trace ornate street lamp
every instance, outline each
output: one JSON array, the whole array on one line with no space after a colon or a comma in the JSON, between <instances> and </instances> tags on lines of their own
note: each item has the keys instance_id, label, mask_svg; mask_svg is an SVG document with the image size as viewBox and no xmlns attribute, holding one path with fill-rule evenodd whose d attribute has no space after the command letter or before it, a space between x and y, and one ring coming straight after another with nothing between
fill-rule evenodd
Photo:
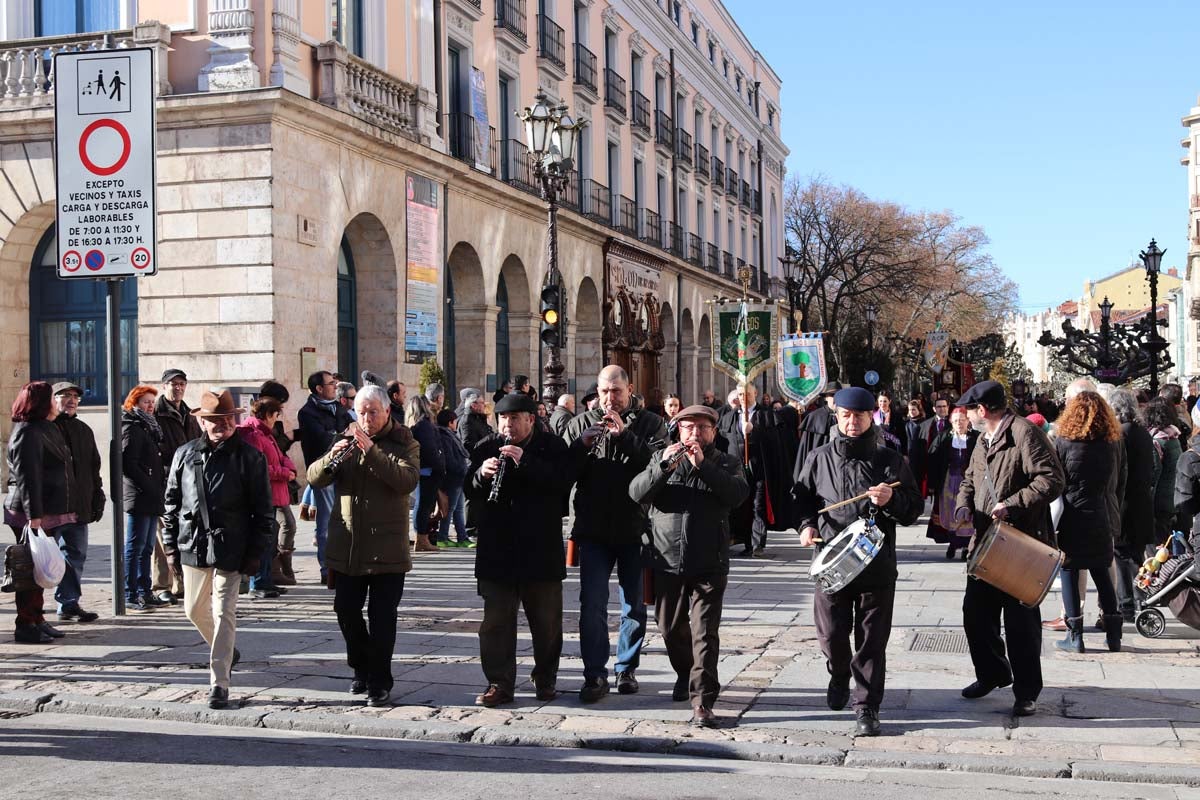
<instances>
[{"instance_id":1,"label":"ornate street lamp","mask_svg":"<svg viewBox=\"0 0 1200 800\"><path fill-rule=\"evenodd\" d=\"M565 307L562 277L557 264L557 217L558 203L569 182L580 131L586 124L586 120L576 121L569 115L565 104L552 105L543 90L536 93L534 105L517 114L524 124L528 149L533 159L533 173L542 197L548 204L547 275L542 291L542 340L548 349L543 378L543 398L553 399L564 393L567 385L563 375L565 368L560 358L561 350L565 343Z\"/></svg>"},{"instance_id":2,"label":"ornate street lamp","mask_svg":"<svg viewBox=\"0 0 1200 800\"><path fill-rule=\"evenodd\" d=\"M1151 311L1146 321L1150 337L1142 346L1150 355L1152 372L1149 377L1151 395L1157 395L1159 387L1158 380L1158 368L1159 354L1170 346L1158 333L1157 284L1162 260L1165 250L1160 250L1153 238L1147 249L1139 254L1145 269L1150 285Z\"/></svg>"},{"instance_id":3,"label":"ornate street lamp","mask_svg":"<svg viewBox=\"0 0 1200 800\"><path fill-rule=\"evenodd\" d=\"M865 311L868 329L868 352L873 352L873 340L874 326L877 319L878 307L875 303L868 303L865 307Z\"/></svg>"},{"instance_id":4,"label":"ornate street lamp","mask_svg":"<svg viewBox=\"0 0 1200 800\"><path fill-rule=\"evenodd\" d=\"M1092 377L1101 381L1119 385L1148 376L1155 393L1158 385L1156 376L1159 369L1169 369L1173 364L1168 353L1164 359L1157 356L1165 349L1166 343L1159 340L1147 341L1147 337L1155 336L1157 332L1155 322L1146 320L1136 325L1112 324L1111 317L1114 304L1107 297L1099 304L1101 321L1099 332L1088 332L1077 328L1068 320L1063 322L1061 338L1053 336L1049 330L1044 330L1037 344L1051 349L1061 368L1073 374Z\"/></svg>"},{"instance_id":5,"label":"ornate street lamp","mask_svg":"<svg viewBox=\"0 0 1200 800\"><path fill-rule=\"evenodd\" d=\"M779 258L784 273L786 290L789 303L789 333L796 333L798 327L796 323L797 297L800 287L800 277L801 271L799 262L791 248L785 246L785 256Z\"/></svg>"}]
</instances>

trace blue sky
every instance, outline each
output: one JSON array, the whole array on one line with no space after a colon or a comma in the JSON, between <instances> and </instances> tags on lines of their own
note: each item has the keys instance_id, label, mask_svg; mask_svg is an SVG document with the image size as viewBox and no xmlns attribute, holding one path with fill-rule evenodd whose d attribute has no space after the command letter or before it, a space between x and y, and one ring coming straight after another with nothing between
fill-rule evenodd
<instances>
[{"instance_id":1,"label":"blue sky","mask_svg":"<svg viewBox=\"0 0 1200 800\"><path fill-rule=\"evenodd\" d=\"M783 80L783 138L790 150L788 174L816 174L915 209L950 210L987 231L995 264L1019 284L1022 306L1031 311L1080 295L1085 279L1101 277L1126 267L1153 236L1168 251L1162 266L1185 266L1188 195L1180 119L1195 105L1200 88L1200 49L1196 48L1197 2L1181 0L1013 0L997 3L961 0L861 0L855 3L772 0L725 0L727 8Z\"/></svg>"}]
</instances>

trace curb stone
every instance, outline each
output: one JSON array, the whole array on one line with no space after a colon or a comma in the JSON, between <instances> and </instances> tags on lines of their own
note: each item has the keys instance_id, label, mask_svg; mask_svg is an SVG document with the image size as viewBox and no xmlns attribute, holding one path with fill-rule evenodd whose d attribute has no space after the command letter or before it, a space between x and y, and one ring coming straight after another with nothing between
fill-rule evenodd
<instances>
[{"instance_id":1,"label":"curb stone","mask_svg":"<svg viewBox=\"0 0 1200 800\"><path fill-rule=\"evenodd\" d=\"M52 713L67 713L117 718L154 719L249 728L261 727L265 712L234 708L219 710L209 709L206 705L140 701L132 699L63 694L58 694L40 707L40 711Z\"/></svg>"},{"instance_id":2,"label":"curb stone","mask_svg":"<svg viewBox=\"0 0 1200 800\"><path fill-rule=\"evenodd\" d=\"M592 734L581 732L577 734L582 742L584 748L609 751L666 754L674 751L677 743L674 739L663 737L654 737L634 736L622 734Z\"/></svg>"},{"instance_id":3,"label":"curb stone","mask_svg":"<svg viewBox=\"0 0 1200 800\"><path fill-rule=\"evenodd\" d=\"M0 694L0 707L9 710L36 713L54 697L53 693L47 692L25 691L13 691Z\"/></svg>"},{"instance_id":4,"label":"curb stone","mask_svg":"<svg viewBox=\"0 0 1200 800\"><path fill-rule=\"evenodd\" d=\"M484 745L578 748L586 746L583 739L574 733L552 729L512 726L485 726L477 729L471 738L472 743Z\"/></svg>"},{"instance_id":5,"label":"curb stone","mask_svg":"<svg viewBox=\"0 0 1200 800\"><path fill-rule=\"evenodd\" d=\"M841 766L846 758L845 751L833 748L801 745L794 746L765 743L731 742L690 741L681 743L673 750L671 754L711 758L784 763L820 766Z\"/></svg>"},{"instance_id":6,"label":"curb stone","mask_svg":"<svg viewBox=\"0 0 1200 800\"><path fill-rule=\"evenodd\" d=\"M986 773L1025 777L1050 778L1071 778L1073 774L1071 764L1065 761L1058 761L1022 758L994 758L983 756L952 756L896 751L852 751L847 754L843 765L847 767L864 768L899 768Z\"/></svg>"},{"instance_id":7,"label":"curb stone","mask_svg":"<svg viewBox=\"0 0 1200 800\"><path fill-rule=\"evenodd\" d=\"M1077 761L1073 763L1071 777L1085 780L1164 784L1181 784L1194 787L1200 786L1200 767L1191 767L1159 764L1151 765L1134 762Z\"/></svg>"}]
</instances>

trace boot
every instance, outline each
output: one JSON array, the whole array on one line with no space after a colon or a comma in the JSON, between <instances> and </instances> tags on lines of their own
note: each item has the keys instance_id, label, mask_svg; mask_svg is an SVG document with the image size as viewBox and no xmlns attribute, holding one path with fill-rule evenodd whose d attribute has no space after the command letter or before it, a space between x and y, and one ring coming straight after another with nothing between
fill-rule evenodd
<instances>
[{"instance_id":1,"label":"boot","mask_svg":"<svg viewBox=\"0 0 1200 800\"><path fill-rule=\"evenodd\" d=\"M1104 617L1106 640L1109 651L1114 652L1121 652L1122 629L1124 620L1122 614L1117 614L1113 615L1105 614Z\"/></svg>"},{"instance_id":2,"label":"boot","mask_svg":"<svg viewBox=\"0 0 1200 800\"><path fill-rule=\"evenodd\" d=\"M1080 653L1084 653L1085 649L1082 635L1083 627L1083 616L1066 618L1067 633L1066 638L1056 643L1056 648L1065 652Z\"/></svg>"},{"instance_id":3,"label":"boot","mask_svg":"<svg viewBox=\"0 0 1200 800\"><path fill-rule=\"evenodd\" d=\"M285 579L282 571L281 558L281 554L277 553L272 560L270 576L270 583L274 586L282 586Z\"/></svg>"},{"instance_id":4,"label":"boot","mask_svg":"<svg viewBox=\"0 0 1200 800\"><path fill-rule=\"evenodd\" d=\"M281 551L278 556L278 562L279 573L278 577L273 576L275 585L288 586L292 586L297 585L292 563L293 551Z\"/></svg>"},{"instance_id":5,"label":"boot","mask_svg":"<svg viewBox=\"0 0 1200 800\"><path fill-rule=\"evenodd\" d=\"M418 552L438 552L438 547L430 541L430 538L428 534L418 534L415 550Z\"/></svg>"}]
</instances>

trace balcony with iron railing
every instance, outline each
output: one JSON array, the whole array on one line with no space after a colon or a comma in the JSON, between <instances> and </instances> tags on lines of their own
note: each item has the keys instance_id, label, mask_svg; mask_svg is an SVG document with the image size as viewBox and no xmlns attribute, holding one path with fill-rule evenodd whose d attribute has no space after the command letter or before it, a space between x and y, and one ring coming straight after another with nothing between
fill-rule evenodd
<instances>
[{"instance_id":1,"label":"balcony with iron railing","mask_svg":"<svg viewBox=\"0 0 1200 800\"><path fill-rule=\"evenodd\" d=\"M486 140L481 134L476 117L468 112L446 114L446 140L449 153L452 157L483 171L493 172L497 166L495 162L498 150L495 146L495 127L488 127Z\"/></svg>"},{"instance_id":2,"label":"balcony with iron railing","mask_svg":"<svg viewBox=\"0 0 1200 800\"><path fill-rule=\"evenodd\" d=\"M722 251L722 274L726 277L731 279L736 277L734 263L734 256L728 251Z\"/></svg>"},{"instance_id":3,"label":"balcony with iron railing","mask_svg":"<svg viewBox=\"0 0 1200 800\"><path fill-rule=\"evenodd\" d=\"M737 200L739 187L739 181L737 172L728 166L725 171L726 177L726 193L733 198Z\"/></svg>"},{"instance_id":4,"label":"balcony with iron railing","mask_svg":"<svg viewBox=\"0 0 1200 800\"><path fill-rule=\"evenodd\" d=\"M673 145L673 128L671 116L660 109L655 111L655 137L657 144L670 150Z\"/></svg>"},{"instance_id":5,"label":"balcony with iron railing","mask_svg":"<svg viewBox=\"0 0 1200 800\"><path fill-rule=\"evenodd\" d=\"M605 68L604 72L605 88L605 107L624 118L627 112L626 89L626 80L610 68Z\"/></svg>"},{"instance_id":6,"label":"balcony with iron railing","mask_svg":"<svg viewBox=\"0 0 1200 800\"><path fill-rule=\"evenodd\" d=\"M695 145L695 165L697 175L702 178L709 179L711 163L708 149L703 145L698 142Z\"/></svg>"},{"instance_id":7,"label":"balcony with iron railing","mask_svg":"<svg viewBox=\"0 0 1200 800\"><path fill-rule=\"evenodd\" d=\"M559 69L565 69L565 60L566 54L564 29L544 14L538 14L538 45L537 54L539 58L544 58Z\"/></svg>"},{"instance_id":8,"label":"balcony with iron railing","mask_svg":"<svg viewBox=\"0 0 1200 800\"><path fill-rule=\"evenodd\" d=\"M687 233L687 239L686 260L690 263L696 266L702 266L703 250L703 243L700 237L693 233Z\"/></svg>"},{"instance_id":9,"label":"balcony with iron railing","mask_svg":"<svg viewBox=\"0 0 1200 800\"><path fill-rule=\"evenodd\" d=\"M675 149L678 162L684 166L690 169L692 165L693 147L691 135L685 129L680 128L675 131Z\"/></svg>"},{"instance_id":10,"label":"balcony with iron railing","mask_svg":"<svg viewBox=\"0 0 1200 800\"><path fill-rule=\"evenodd\" d=\"M742 206L748 210L752 208L752 200L750 184L746 181L742 180L741 183L741 193L740 197Z\"/></svg>"},{"instance_id":11,"label":"balcony with iron railing","mask_svg":"<svg viewBox=\"0 0 1200 800\"><path fill-rule=\"evenodd\" d=\"M508 139L500 142L499 155L499 178L504 182L526 191L536 191L532 159L525 143L515 139Z\"/></svg>"},{"instance_id":12,"label":"balcony with iron railing","mask_svg":"<svg viewBox=\"0 0 1200 800\"><path fill-rule=\"evenodd\" d=\"M638 209L635 201L623 195L619 197L619 211L617 221L617 228L620 232L636 237L638 233Z\"/></svg>"},{"instance_id":13,"label":"balcony with iron railing","mask_svg":"<svg viewBox=\"0 0 1200 800\"><path fill-rule=\"evenodd\" d=\"M770 277L766 269L761 269L758 271L759 277L759 292L763 294L770 294Z\"/></svg>"},{"instance_id":14,"label":"balcony with iron railing","mask_svg":"<svg viewBox=\"0 0 1200 800\"><path fill-rule=\"evenodd\" d=\"M526 7L525 0L496 0L496 28L501 29L511 34L522 42L527 42L526 21Z\"/></svg>"},{"instance_id":15,"label":"balcony with iron railing","mask_svg":"<svg viewBox=\"0 0 1200 800\"><path fill-rule=\"evenodd\" d=\"M630 96L631 120L635 133L641 132L648 137L651 131L650 122L650 106L649 99L637 90L632 90Z\"/></svg>"},{"instance_id":16,"label":"balcony with iron railing","mask_svg":"<svg viewBox=\"0 0 1200 800\"><path fill-rule=\"evenodd\" d=\"M609 188L591 179L584 179L581 183L581 213L586 217L602 224L611 225L613 220L611 192Z\"/></svg>"},{"instance_id":17,"label":"balcony with iron railing","mask_svg":"<svg viewBox=\"0 0 1200 800\"><path fill-rule=\"evenodd\" d=\"M721 193L724 189L724 176L725 168L724 163L718 156L712 156L712 187L714 192Z\"/></svg>"},{"instance_id":18,"label":"balcony with iron railing","mask_svg":"<svg viewBox=\"0 0 1200 800\"><path fill-rule=\"evenodd\" d=\"M597 77L596 56L582 44L577 42L575 46L574 73L574 83L594 93L597 88L596 81Z\"/></svg>"},{"instance_id":19,"label":"balcony with iron railing","mask_svg":"<svg viewBox=\"0 0 1200 800\"><path fill-rule=\"evenodd\" d=\"M643 208L641 211L641 218L638 233L638 238L642 241L657 246L661 246L662 238L662 233L661 220L658 214L652 210Z\"/></svg>"},{"instance_id":20,"label":"balcony with iron railing","mask_svg":"<svg viewBox=\"0 0 1200 800\"><path fill-rule=\"evenodd\" d=\"M710 243L705 246L704 268L708 271L714 273L719 273L720 269L720 252L719 248L716 244Z\"/></svg>"},{"instance_id":21,"label":"balcony with iron railing","mask_svg":"<svg viewBox=\"0 0 1200 800\"><path fill-rule=\"evenodd\" d=\"M755 188L752 192L753 198L751 210L753 214L762 217L762 198L761 191Z\"/></svg>"},{"instance_id":22,"label":"balcony with iron railing","mask_svg":"<svg viewBox=\"0 0 1200 800\"><path fill-rule=\"evenodd\" d=\"M668 224L667 231L668 235L666 245L666 249L673 255L682 259L686 256L685 238L683 228L676 223L672 222Z\"/></svg>"}]
</instances>

